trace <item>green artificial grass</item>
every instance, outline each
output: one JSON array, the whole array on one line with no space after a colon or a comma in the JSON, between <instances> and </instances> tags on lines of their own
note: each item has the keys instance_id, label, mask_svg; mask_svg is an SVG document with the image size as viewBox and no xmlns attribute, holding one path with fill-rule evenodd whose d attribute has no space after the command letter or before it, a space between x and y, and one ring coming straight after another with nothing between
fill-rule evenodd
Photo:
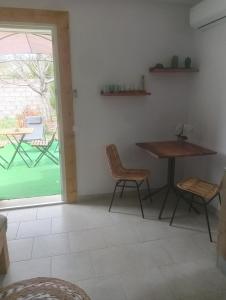
<instances>
[{"instance_id":1,"label":"green artificial grass","mask_svg":"<svg viewBox=\"0 0 226 300\"><path fill-rule=\"evenodd\" d=\"M61 189L60 166L55 164L48 158L44 156L36 167L28 168L22 160L18 153L10 169L6 170L0 166L0 200L11 199L27 198L41 196L46 196L59 194L61 193ZM8 145L1 149L0 150L0 156L4 157L9 162L13 154L14 150L12 145ZM33 161L36 159L40 153L36 148L26 144L22 144ZM51 151L55 151L54 150L57 144L53 143ZM54 155L59 155L57 151Z\"/></svg>"}]
</instances>

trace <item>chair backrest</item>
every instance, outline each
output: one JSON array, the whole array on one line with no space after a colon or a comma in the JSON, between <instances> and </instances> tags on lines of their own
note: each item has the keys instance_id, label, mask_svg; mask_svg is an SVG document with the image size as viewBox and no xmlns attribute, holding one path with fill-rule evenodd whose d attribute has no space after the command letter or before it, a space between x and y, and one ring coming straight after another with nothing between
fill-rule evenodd
<instances>
[{"instance_id":1,"label":"chair backrest","mask_svg":"<svg viewBox=\"0 0 226 300\"><path fill-rule=\"evenodd\" d=\"M55 139L57 132L57 130L55 130L52 134L52 136L47 140L49 145L53 143Z\"/></svg>"},{"instance_id":2,"label":"chair backrest","mask_svg":"<svg viewBox=\"0 0 226 300\"><path fill-rule=\"evenodd\" d=\"M25 135L24 140L25 141L40 140L44 139L44 131L43 118L40 116L29 116L25 118L25 125L30 128L33 128L33 132L30 134Z\"/></svg>"},{"instance_id":3,"label":"chair backrest","mask_svg":"<svg viewBox=\"0 0 226 300\"><path fill-rule=\"evenodd\" d=\"M225 174L221 179L218 190L219 192L223 189L223 185L225 180Z\"/></svg>"},{"instance_id":4,"label":"chair backrest","mask_svg":"<svg viewBox=\"0 0 226 300\"><path fill-rule=\"evenodd\" d=\"M113 176L117 175L123 168L118 151L116 145L112 144L106 146L106 152L110 168Z\"/></svg>"}]
</instances>

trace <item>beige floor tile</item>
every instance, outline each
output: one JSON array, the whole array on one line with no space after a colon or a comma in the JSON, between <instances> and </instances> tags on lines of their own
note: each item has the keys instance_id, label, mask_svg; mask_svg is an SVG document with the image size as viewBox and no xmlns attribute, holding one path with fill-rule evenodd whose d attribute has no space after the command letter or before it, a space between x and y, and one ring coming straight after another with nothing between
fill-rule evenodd
<instances>
[{"instance_id":1,"label":"beige floor tile","mask_svg":"<svg viewBox=\"0 0 226 300\"><path fill-rule=\"evenodd\" d=\"M113 277L104 278L100 278L78 282L79 286L83 288L91 298L93 300L116 300L114 299L121 300L127 300L124 290L121 283L121 278L117 276L113 276Z\"/></svg>"},{"instance_id":2,"label":"beige floor tile","mask_svg":"<svg viewBox=\"0 0 226 300\"><path fill-rule=\"evenodd\" d=\"M122 226L119 224L102 229L103 235L109 247L127 244L139 243L141 241L141 237L139 233L137 228L137 224L136 224L130 223L132 224L125 224Z\"/></svg>"},{"instance_id":3,"label":"beige floor tile","mask_svg":"<svg viewBox=\"0 0 226 300\"><path fill-rule=\"evenodd\" d=\"M7 275L3 276L0 277L1 286L4 286L21 280L28 279L36 277L49 277L50 275L51 259L49 258L46 258L42 259L37 259L25 261L23 261L11 263L8 271Z\"/></svg>"},{"instance_id":4,"label":"beige floor tile","mask_svg":"<svg viewBox=\"0 0 226 300\"><path fill-rule=\"evenodd\" d=\"M17 234L19 226L19 225L18 221L17 223L8 223L7 228L7 239L10 240L16 239Z\"/></svg>"},{"instance_id":5,"label":"beige floor tile","mask_svg":"<svg viewBox=\"0 0 226 300\"><path fill-rule=\"evenodd\" d=\"M35 220L37 215L37 208L28 208L26 209L21 209L13 210L9 210L8 213L7 220L8 218L8 223L15 222L28 221Z\"/></svg>"},{"instance_id":6,"label":"beige floor tile","mask_svg":"<svg viewBox=\"0 0 226 300\"><path fill-rule=\"evenodd\" d=\"M145 268L145 264L144 259L141 259L140 253L141 253L140 249L140 245L126 245L118 247L111 247L95 251L91 251L90 256L91 254L92 261L96 276L108 276L120 274L124 273L133 272L135 269L140 270Z\"/></svg>"},{"instance_id":7,"label":"beige floor tile","mask_svg":"<svg viewBox=\"0 0 226 300\"><path fill-rule=\"evenodd\" d=\"M88 230L84 230L75 232L70 232L69 235L70 248L72 252L77 252L87 250L92 250L106 248L107 244L105 240L101 229L89 229Z\"/></svg>"},{"instance_id":8,"label":"beige floor tile","mask_svg":"<svg viewBox=\"0 0 226 300\"><path fill-rule=\"evenodd\" d=\"M45 235L49 235L51 232L51 219L41 219L43 220L38 220L22 222L20 224L17 235L17 238L24 238L38 236Z\"/></svg>"},{"instance_id":9,"label":"beige floor tile","mask_svg":"<svg viewBox=\"0 0 226 300\"><path fill-rule=\"evenodd\" d=\"M13 262L24 260L28 260L31 259L31 256L33 244L33 240L34 239L31 238L27 239L13 240L8 242L9 253L10 261Z\"/></svg>"},{"instance_id":10,"label":"beige floor tile","mask_svg":"<svg viewBox=\"0 0 226 300\"><path fill-rule=\"evenodd\" d=\"M52 256L64 254L69 253L70 249L69 248L69 243L68 234L57 234L55 235L51 235L35 237L34 240L33 250L32 255L33 258L38 258Z\"/></svg>"},{"instance_id":11,"label":"beige floor tile","mask_svg":"<svg viewBox=\"0 0 226 300\"><path fill-rule=\"evenodd\" d=\"M175 300L175 296L166 283L166 280L162 276L158 268L154 268L148 271L140 272L134 271L133 273L123 274L120 276L121 278L122 285L126 294L127 300L145 300L149 299L158 300Z\"/></svg>"},{"instance_id":12,"label":"beige floor tile","mask_svg":"<svg viewBox=\"0 0 226 300\"><path fill-rule=\"evenodd\" d=\"M77 253L73 254L56 256L52 257L52 276L66 280L71 280L75 281L88 279L93 277L94 273L91 262L90 257L88 253Z\"/></svg>"}]
</instances>

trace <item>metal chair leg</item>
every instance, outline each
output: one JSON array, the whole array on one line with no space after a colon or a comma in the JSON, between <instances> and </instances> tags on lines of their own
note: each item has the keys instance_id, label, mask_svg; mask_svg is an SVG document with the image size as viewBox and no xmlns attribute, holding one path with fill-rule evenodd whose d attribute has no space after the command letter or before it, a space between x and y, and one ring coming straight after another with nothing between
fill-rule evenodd
<instances>
[{"instance_id":1,"label":"metal chair leg","mask_svg":"<svg viewBox=\"0 0 226 300\"><path fill-rule=\"evenodd\" d=\"M149 179L147 178L146 180L147 188L149 196L150 202L152 203L151 191L150 188Z\"/></svg>"},{"instance_id":2,"label":"metal chair leg","mask_svg":"<svg viewBox=\"0 0 226 300\"><path fill-rule=\"evenodd\" d=\"M119 197L122 198L123 196L124 191L126 183L126 181L124 181L121 192Z\"/></svg>"},{"instance_id":3,"label":"metal chair leg","mask_svg":"<svg viewBox=\"0 0 226 300\"><path fill-rule=\"evenodd\" d=\"M168 197L170 190L170 188L168 188L163 202L162 205L159 215L158 219L161 219L162 218L162 214L164 210Z\"/></svg>"},{"instance_id":4,"label":"metal chair leg","mask_svg":"<svg viewBox=\"0 0 226 300\"><path fill-rule=\"evenodd\" d=\"M170 225L171 227L175 216L175 214L177 209L180 201L180 196L179 195L175 195L177 196L177 199L175 207L171 218L169 226Z\"/></svg>"},{"instance_id":5,"label":"metal chair leg","mask_svg":"<svg viewBox=\"0 0 226 300\"><path fill-rule=\"evenodd\" d=\"M114 191L112 195L111 204L110 202L109 210L108 210L110 213L111 209L115 196L116 190L118 186L119 181L117 182L116 183L114 189Z\"/></svg>"},{"instance_id":6,"label":"metal chair leg","mask_svg":"<svg viewBox=\"0 0 226 300\"><path fill-rule=\"evenodd\" d=\"M59 152L59 144L57 140L56 148L55 146L54 152Z\"/></svg>"},{"instance_id":7,"label":"metal chair leg","mask_svg":"<svg viewBox=\"0 0 226 300\"><path fill-rule=\"evenodd\" d=\"M220 206L222 204L220 191L218 195Z\"/></svg>"},{"instance_id":8,"label":"metal chair leg","mask_svg":"<svg viewBox=\"0 0 226 300\"><path fill-rule=\"evenodd\" d=\"M8 163L8 161L3 158L5 157L0 156L0 166L5 169L7 169Z\"/></svg>"},{"instance_id":9,"label":"metal chair leg","mask_svg":"<svg viewBox=\"0 0 226 300\"><path fill-rule=\"evenodd\" d=\"M189 208L189 214L191 212L193 205L194 194L193 196L192 194L191 201Z\"/></svg>"},{"instance_id":10,"label":"metal chair leg","mask_svg":"<svg viewBox=\"0 0 226 300\"><path fill-rule=\"evenodd\" d=\"M214 241L212 239L212 238L210 226L208 213L207 206L208 205L204 204L205 210L205 212L207 224L209 234L210 242Z\"/></svg>"},{"instance_id":11,"label":"metal chair leg","mask_svg":"<svg viewBox=\"0 0 226 300\"><path fill-rule=\"evenodd\" d=\"M142 216L142 218L144 218L144 214L143 209L142 202L140 194L139 183L138 185L137 181L135 181L137 188L137 192L140 205Z\"/></svg>"}]
</instances>

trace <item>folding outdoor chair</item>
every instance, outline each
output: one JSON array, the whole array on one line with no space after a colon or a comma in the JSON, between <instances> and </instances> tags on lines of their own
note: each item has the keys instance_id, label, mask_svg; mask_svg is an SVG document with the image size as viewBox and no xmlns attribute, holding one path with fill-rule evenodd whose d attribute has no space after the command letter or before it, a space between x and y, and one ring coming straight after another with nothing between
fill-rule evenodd
<instances>
[{"instance_id":1,"label":"folding outdoor chair","mask_svg":"<svg viewBox=\"0 0 226 300\"><path fill-rule=\"evenodd\" d=\"M34 129L33 130L31 134L26 134L23 140L25 142L30 142L36 140L43 140L44 138L44 131L43 118L40 116L29 116L25 118L25 121L26 127Z\"/></svg>"},{"instance_id":2,"label":"folding outdoor chair","mask_svg":"<svg viewBox=\"0 0 226 300\"><path fill-rule=\"evenodd\" d=\"M59 146L58 131L56 123L57 125L57 121L51 121L46 123L47 131L49 133L54 133L55 131L55 136L54 141L56 142L55 147L53 151L55 153L59 153Z\"/></svg>"},{"instance_id":3,"label":"folding outdoor chair","mask_svg":"<svg viewBox=\"0 0 226 300\"><path fill-rule=\"evenodd\" d=\"M56 131L55 131L50 139L42 140L35 140L31 142L31 144L32 146L37 148L40 152L40 154L36 160L35 161L33 167L35 167L45 155L47 157L56 164L59 164L59 158L52 153L51 148L52 145L55 139Z\"/></svg>"},{"instance_id":4,"label":"folding outdoor chair","mask_svg":"<svg viewBox=\"0 0 226 300\"><path fill-rule=\"evenodd\" d=\"M5 169L7 169L9 163L1 154L0 156L0 166ZM5 147L7 143L5 142L0 142L0 149L1 149Z\"/></svg>"},{"instance_id":5,"label":"folding outdoor chair","mask_svg":"<svg viewBox=\"0 0 226 300\"><path fill-rule=\"evenodd\" d=\"M56 145L55 146L54 153L59 153L59 145L58 132L56 131L55 139Z\"/></svg>"}]
</instances>

